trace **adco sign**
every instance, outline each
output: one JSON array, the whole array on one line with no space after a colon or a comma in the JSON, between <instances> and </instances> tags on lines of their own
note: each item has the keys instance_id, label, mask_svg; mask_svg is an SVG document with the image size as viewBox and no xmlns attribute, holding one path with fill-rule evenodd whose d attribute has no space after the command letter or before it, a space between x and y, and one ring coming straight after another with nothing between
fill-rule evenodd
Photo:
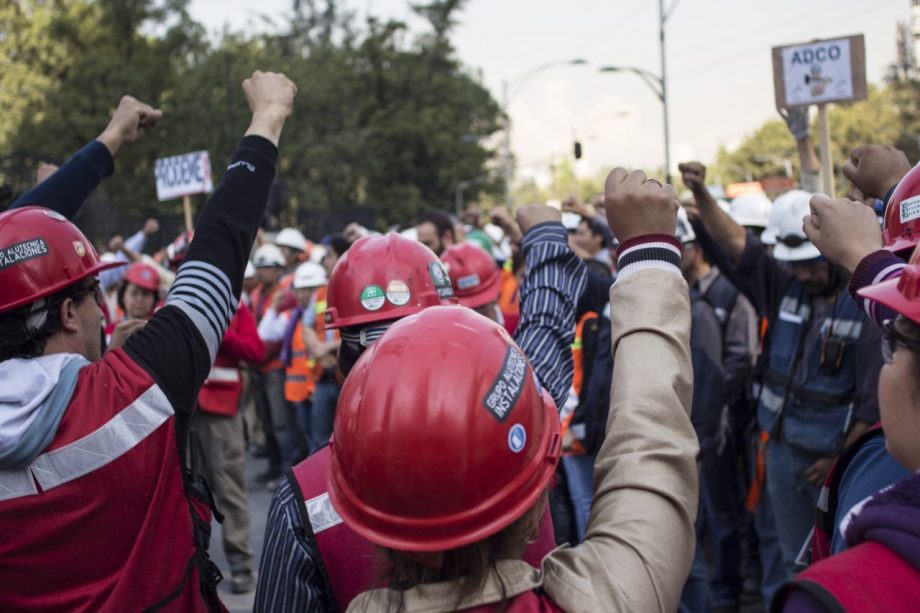
<instances>
[{"instance_id":1,"label":"adco sign","mask_svg":"<svg viewBox=\"0 0 920 613\"><path fill-rule=\"evenodd\" d=\"M859 35L772 48L776 104L778 108L866 99L867 95L864 37Z\"/></svg>"}]
</instances>

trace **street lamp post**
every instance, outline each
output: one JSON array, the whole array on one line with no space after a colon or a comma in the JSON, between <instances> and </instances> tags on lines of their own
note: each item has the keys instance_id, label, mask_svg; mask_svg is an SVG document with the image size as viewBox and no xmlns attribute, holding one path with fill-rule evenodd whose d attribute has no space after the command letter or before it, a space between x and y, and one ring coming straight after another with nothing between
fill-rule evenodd
<instances>
[{"instance_id":1,"label":"street lamp post","mask_svg":"<svg viewBox=\"0 0 920 613\"><path fill-rule=\"evenodd\" d=\"M507 208L511 209L511 176L512 172L511 161L510 119L508 111L511 95L510 87L514 85L520 85L525 81L539 73L551 68L562 65L584 65L588 62L580 57L569 60L559 60L546 63L530 70L510 80L503 80L502 87L502 126L504 135L503 140L503 157L504 198Z\"/></svg>"},{"instance_id":2,"label":"street lamp post","mask_svg":"<svg viewBox=\"0 0 920 613\"><path fill-rule=\"evenodd\" d=\"M670 141L666 62L665 27L676 6L678 0L673 0L671 6L665 11L664 0L659 0L659 34L661 65L661 76L656 75L645 69L627 66L606 66L600 69L601 72L631 72L639 76L653 91L662 103L663 113L664 149L665 166L664 170L666 183L671 183Z\"/></svg>"}]
</instances>

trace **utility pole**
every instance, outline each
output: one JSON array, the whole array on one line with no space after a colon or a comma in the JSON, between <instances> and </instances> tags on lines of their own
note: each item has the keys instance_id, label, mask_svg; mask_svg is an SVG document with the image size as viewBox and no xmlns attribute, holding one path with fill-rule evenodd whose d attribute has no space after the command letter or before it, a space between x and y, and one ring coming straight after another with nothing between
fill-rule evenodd
<instances>
[{"instance_id":1,"label":"utility pole","mask_svg":"<svg viewBox=\"0 0 920 613\"><path fill-rule=\"evenodd\" d=\"M664 142L665 164L664 174L666 183L671 184L670 138L669 135L669 120L667 90L666 55L665 32L666 23L668 16L665 12L664 4L664 0L659 0L659 12L660 18L659 22L660 42L661 70L660 82L661 88L661 98L663 109Z\"/></svg>"}]
</instances>

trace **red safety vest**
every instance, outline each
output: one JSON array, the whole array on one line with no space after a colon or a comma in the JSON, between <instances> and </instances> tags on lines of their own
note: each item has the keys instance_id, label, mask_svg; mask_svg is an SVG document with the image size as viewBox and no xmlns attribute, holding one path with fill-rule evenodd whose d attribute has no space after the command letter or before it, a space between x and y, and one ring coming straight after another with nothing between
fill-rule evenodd
<instances>
[{"instance_id":1,"label":"red safety vest","mask_svg":"<svg viewBox=\"0 0 920 613\"><path fill-rule=\"evenodd\" d=\"M50 445L25 468L0 474L0 527L0 611L41 610L104 612L138 611L155 608L166 611L195 611L224 610L215 593L219 572L205 555L211 515L203 493L199 499L190 483L186 488L177 442L174 408L151 376L119 349L80 370L73 395Z\"/></svg>"},{"instance_id":2,"label":"red safety vest","mask_svg":"<svg viewBox=\"0 0 920 613\"><path fill-rule=\"evenodd\" d=\"M208 413L230 416L237 414L242 388L242 376L240 370L240 359L246 359L257 363L261 358L264 351L262 342L259 338L255 326L255 322L249 309L241 302L229 325L210 372L199 393L198 400L199 408ZM227 351L228 337L236 340L235 351Z\"/></svg>"},{"instance_id":3,"label":"red safety vest","mask_svg":"<svg viewBox=\"0 0 920 613\"><path fill-rule=\"evenodd\" d=\"M774 599L771 611L781 611L784 603L794 589L803 590L820 602L829 611L871 613L894 613L916 611L920 598L920 574L913 566L887 547L875 541L866 541L810 567L784 586Z\"/></svg>"},{"instance_id":4,"label":"red safety vest","mask_svg":"<svg viewBox=\"0 0 920 613\"><path fill-rule=\"evenodd\" d=\"M340 610L344 611L352 600L363 591L383 586L375 585L376 558L374 545L353 531L346 525L332 506L327 490L327 478L330 461L330 448L328 444L291 469L291 479L305 532L312 533L320 553L329 587ZM555 543L551 515L548 508L541 521L539 538L525 550L523 559L534 567L539 568L544 557L556 547Z\"/></svg>"}]
</instances>

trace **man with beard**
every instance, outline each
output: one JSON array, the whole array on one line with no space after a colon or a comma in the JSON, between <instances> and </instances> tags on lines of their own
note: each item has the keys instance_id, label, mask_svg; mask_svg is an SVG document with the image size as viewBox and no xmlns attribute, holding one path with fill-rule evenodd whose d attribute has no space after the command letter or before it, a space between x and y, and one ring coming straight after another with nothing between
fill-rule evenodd
<instances>
[{"instance_id":1,"label":"man with beard","mask_svg":"<svg viewBox=\"0 0 920 613\"><path fill-rule=\"evenodd\" d=\"M881 358L878 327L865 324L866 318L847 291L847 272L824 259L802 231L802 218L809 213L810 194L796 190L777 198L777 244L771 257L758 238L723 213L705 187L705 167L697 163L681 164L684 183L692 190L706 231L725 249L737 265L737 286L769 321L768 366L757 409L758 426L770 436L766 456L766 485L774 513L786 571L790 576L796 569L796 558L811 529L821 484L834 460L844 448L878 420L877 387Z\"/></svg>"}]
</instances>

